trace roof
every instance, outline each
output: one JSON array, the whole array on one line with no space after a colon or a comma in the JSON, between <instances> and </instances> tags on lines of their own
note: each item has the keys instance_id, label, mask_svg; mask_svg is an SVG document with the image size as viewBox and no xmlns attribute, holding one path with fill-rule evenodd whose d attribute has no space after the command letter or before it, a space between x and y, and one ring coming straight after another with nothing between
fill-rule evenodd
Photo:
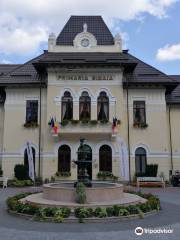
<instances>
[{"instance_id":1,"label":"roof","mask_svg":"<svg viewBox=\"0 0 180 240\"><path fill-rule=\"evenodd\" d=\"M20 66L20 64L0 64L0 76L6 74L11 71Z\"/></svg>"},{"instance_id":2,"label":"roof","mask_svg":"<svg viewBox=\"0 0 180 240\"><path fill-rule=\"evenodd\" d=\"M0 77L0 85L13 84L21 84L19 83L28 84L35 84L40 82L37 76L37 66L42 66L44 70L48 66L56 66L54 65L62 66L75 65L80 64L87 65L102 64L108 66L114 66L118 67L122 66L129 71L131 71L135 68L133 75L129 79L129 84L163 84L168 86L173 84L173 88L178 85L176 80L163 73L151 66L131 55L127 51L119 52L108 53L96 52L81 52L73 53L69 52L65 53L49 52L45 51L44 53L37 57L19 66L7 74Z\"/></svg>"},{"instance_id":3,"label":"roof","mask_svg":"<svg viewBox=\"0 0 180 240\"><path fill-rule=\"evenodd\" d=\"M142 83L144 84L149 83L147 84L154 83L170 83L178 85L177 84L177 80L170 77L164 73L160 71L154 67L146 63L139 59L128 53L127 54L128 56L131 61L133 61L137 62L137 65L134 72L133 77L132 76L129 80L129 83L137 83L135 84Z\"/></svg>"},{"instance_id":4,"label":"roof","mask_svg":"<svg viewBox=\"0 0 180 240\"><path fill-rule=\"evenodd\" d=\"M83 24L86 23L88 27L87 31L91 33L95 36L97 41L97 45L113 45L114 43L114 39L110 31L101 16L71 16L70 18L58 36L56 40L56 44L59 45L64 45L71 46L73 45L73 41L75 37L77 34L82 32L83 30Z\"/></svg>"},{"instance_id":5,"label":"roof","mask_svg":"<svg viewBox=\"0 0 180 240\"><path fill-rule=\"evenodd\" d=\"M166 99L169 104L180 104L180 75L170 75L168 76L175 80L179 82L179 85L173 90L171 94L167 95Z\"/></svg>"},{"instance_id":6,"label":"roof","mask_svg":"<svg viewBox=\"0 0 180 240\"><path fill-rule=\"evenodd\" d=\"M37 72L32 63L42 57L43 54L42 54L37 57L23 64L19 65L18 66L7 73L0 76L0 84L1 86L5 86L11 84L39 84L39 80L37 74Z\"/></svg>"}]
</instances>

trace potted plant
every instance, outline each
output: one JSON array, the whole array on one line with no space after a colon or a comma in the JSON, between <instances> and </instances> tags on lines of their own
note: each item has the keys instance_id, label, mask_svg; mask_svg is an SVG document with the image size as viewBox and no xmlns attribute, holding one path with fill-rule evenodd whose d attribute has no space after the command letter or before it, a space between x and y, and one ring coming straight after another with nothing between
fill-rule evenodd
<instances>
[{"instance_id":1,"label":"potted plant","mask_svg":"<svg viewBox=\"0 0 180 240\"><path fill-rule=\"evenodd\" d=\"M26 122L26 124L25 122L23 126L26 128L37 128L38 127L38 123L36 122Z\"/></svg>"},{"instance_id":2,"label":"potted plant","mask_svg":"<svg viewBox=\"0 0 180 240\"><path fill-rule=\"evenodd\" d=\"M71 123L74 124L74 125L79 123L79 120L71 120Z\"/></svg>"}]
</instances>

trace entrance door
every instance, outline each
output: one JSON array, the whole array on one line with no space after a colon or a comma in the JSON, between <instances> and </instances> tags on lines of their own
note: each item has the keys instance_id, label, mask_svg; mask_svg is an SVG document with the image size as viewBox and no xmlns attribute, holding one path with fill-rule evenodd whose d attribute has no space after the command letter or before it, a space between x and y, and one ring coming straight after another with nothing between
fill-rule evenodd
<instances>
[{"instance_id":1,"label":"entrance door","mask_svg":"<svg viewBox=\"0 0 180 240\"><path fill-rule=\"evenodd\" d=\"M87 150L88 153L85 160L88 161L87 166L87 172L89 176L90 181L92 178L92 150L90 146L85 144L84 147L86 152ZM78 156L78 160L81 160L81 156L79 154ZM78 173L79 171L81 169L78 169ZM83 158L82 160L84 160Z\"/></svg>"}]
</instances>

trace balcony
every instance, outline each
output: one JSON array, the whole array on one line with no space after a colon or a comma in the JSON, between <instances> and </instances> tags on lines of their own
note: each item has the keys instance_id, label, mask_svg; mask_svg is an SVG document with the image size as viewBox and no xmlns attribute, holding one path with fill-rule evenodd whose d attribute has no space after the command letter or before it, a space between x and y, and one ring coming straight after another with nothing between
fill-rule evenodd
<instances>
[{"instance_id":1,"label":"balcony","mask_svg":"<svg viewBox=\"0 0 180 240\"><path fill-rule=\"evenodd\" d=\"M60 125L55 133L54 129L51 129L51 132L54 137L66 135L77 135L81 134L82 136L85 135L97 135L115 137L117 133L115 132L117 131L112 131L112 123L110 122L105 122L103 123L95 121L97 120L92 120L88 122L84 122L84 123L77 120L78 121L74 120L71 122L67 122L64 124L60 124Z\"/></svg>"}]
</instances>

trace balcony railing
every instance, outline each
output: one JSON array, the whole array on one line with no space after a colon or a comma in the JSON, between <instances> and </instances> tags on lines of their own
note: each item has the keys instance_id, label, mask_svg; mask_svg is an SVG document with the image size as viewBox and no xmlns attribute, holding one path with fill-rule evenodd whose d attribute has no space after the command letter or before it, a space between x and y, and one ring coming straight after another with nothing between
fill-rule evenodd
<instances>
[{"instance_id":1,"label":"balcony railing","mask_svg":"<svg viewBox=\"0 0 180 240\"><path fill-rule=\"evenodd\" d=\"M66 124L60 124L60 125L56 131L52 128L51 127L51 131L52 135L56 137L60 135L74 135L79 134L84 135L88 134L89 135L108 135L112 137L116 136L116 130L115 132L112 128L112 124L111 122L107 122L101 123L103 122L97 122L96 120L88 121L90 122L85 122L75 121L75 120L71 122L67 122Z\"/></svg>"}]
</instances>

